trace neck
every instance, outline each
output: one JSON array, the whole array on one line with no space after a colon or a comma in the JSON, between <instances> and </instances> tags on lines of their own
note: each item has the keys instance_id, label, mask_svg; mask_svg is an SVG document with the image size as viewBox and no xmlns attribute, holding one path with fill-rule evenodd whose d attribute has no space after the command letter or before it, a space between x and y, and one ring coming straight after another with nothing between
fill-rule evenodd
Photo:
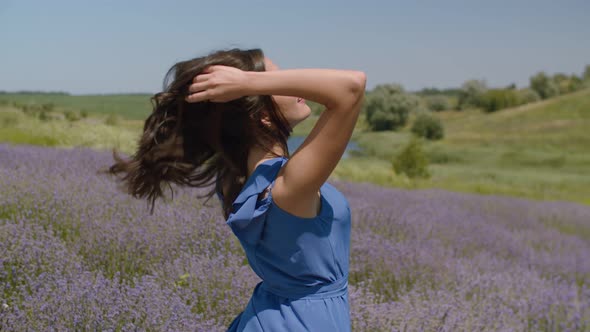
<instances>
[{"instance_id":1,"label":"neck","mask_svg":"<svg viewBox=\"0 0 590 332\"><path fill-rule=\"evenodd\" d=\"M256 167L264 161L276 157L257 146L255 146L249 150L248 157L247 165L248 171L248 178L252 174ZM278 143L273 146L271 150L278 155L285 156L286 154Z\"/></svg>"}]
</instances>

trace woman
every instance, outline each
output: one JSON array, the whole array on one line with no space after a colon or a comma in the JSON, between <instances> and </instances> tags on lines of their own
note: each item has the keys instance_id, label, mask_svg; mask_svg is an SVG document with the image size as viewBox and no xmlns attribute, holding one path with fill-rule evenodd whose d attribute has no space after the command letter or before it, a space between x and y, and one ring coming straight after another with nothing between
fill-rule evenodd
<instances>
[{"instance_id":1,"label":"woman","mask_svg":"<svg viewBox=\"0 0 590 332\"><path fill-rule=\"evenodd\" d=\"M218 193L226 222L243 246L250 265L263 281L257 284L247 306L230 324L228 331L349 331L348 272L350 233L350 210L346 197L326 181L342 156L358 118L364 94L366 77L361 71L325 69L303 69L281 70L258 49L246 50L233 49L213 52L206 56L175 64L166 75L166 81L174 72L174 78L170 84L165 84L165 91L154 95L154 111L146 121L138 150L131 160L125 161L114 153L117 163L110 168L111 173L123 172L128 191L136 197L149 199L153 211L155 199L163 195L161 185L173 183L192 186L215 185L208 197ZM295 126L309 116L311 110L305 103L305 98L325 105L325 110L301 146L290 156L287 147L287 139Z\"/></svg>"}]
</instances>

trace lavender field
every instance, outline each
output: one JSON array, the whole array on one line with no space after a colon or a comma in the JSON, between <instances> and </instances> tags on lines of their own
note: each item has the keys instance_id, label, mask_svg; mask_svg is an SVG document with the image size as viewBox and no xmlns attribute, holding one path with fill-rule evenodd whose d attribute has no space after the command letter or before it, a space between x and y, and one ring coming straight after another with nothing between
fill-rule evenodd
<instances>
[{"instance_id":1,"label":"lavender field","mask_svg":"<svg viewBox=\"0 0 590 332\"><path fill-rule=\"evenodd\" d=\"M178 188L172 202L156 204L155 215L150 216L145 202L136 200L118 190L113 178L95 174L98 169L111 164L111 153L79 148L74 150L0 144L0 330L62 331L67 330L142 331L222 331L245 306L258 279L248 265L238 241L225 224L219 204L215 197L208 202L195 197L207 190ZM375 185L330 181L348 197L352 214L352 234L349 290L353 331L590 331L590 206L564 202L542 202L496 196L480 196L436 190L411 191L380 188Z\"/></svg>"}]
</instances>

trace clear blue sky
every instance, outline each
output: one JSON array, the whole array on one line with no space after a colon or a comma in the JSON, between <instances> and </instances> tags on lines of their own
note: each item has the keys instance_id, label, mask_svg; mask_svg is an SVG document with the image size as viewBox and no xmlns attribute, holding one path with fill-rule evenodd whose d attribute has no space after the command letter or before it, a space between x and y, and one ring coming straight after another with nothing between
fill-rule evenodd
<instances>
[{"instance_id":1,"label":"clear blue sky","mask_svg":"<svg viewBox=\"0 0 590 332\"><path fill-rule=\"evenodd\" d=\"M581 74L586 64L590 64L590 1L502 0L486 1L456 0L406 1L231 1L213 0L205 1L101 0L53 1L0 0L0 90L25 90L66 91L74 94L142 92L152 93L160 91L164 74L175 62L202 55L218 48L260 48L282 68L332 68L364 70L367 74L369 90L379 83L399 83L409 90L431 87L458 87L467 79L485 79L490 86L504 86L514 82L520 87L528 85L528 78L537 71L573 73Z\"/></svg>"}]
</instances>

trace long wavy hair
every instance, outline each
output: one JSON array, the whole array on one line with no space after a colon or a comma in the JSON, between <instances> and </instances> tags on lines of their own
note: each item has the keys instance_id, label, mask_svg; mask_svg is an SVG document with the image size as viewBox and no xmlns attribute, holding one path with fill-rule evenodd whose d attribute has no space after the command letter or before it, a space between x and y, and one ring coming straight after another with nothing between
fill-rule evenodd
<instances>
[{"instance_id":1,"label":"long wavy hair","mask_svg":"<svg viewBox=\"0 0 590 332\"><path fill-rule=\"evenodd\" d=\"M264 55L261 49L235 49L213 51L207 55L176 63L169 69L164 78L163 90L150 98L153 110L145 121L137 150L129 160L123 160L113 148L113 157L116 162L105 171L111 174L123 174L119 179L126 192L137 198L145 198L151 206L149 214L153 214L156 198L163 197L163 185L169 185L173 200L174 191L170 183L193 187L207 187L215 184L212 189L200 198L208 197L206 202L217 192L222 193L224 187L227 191L222 200L223 215L227 219L231 211L232 203L240 192L248 175L247 164L249 150L256 145L274 156L279 156L270 149L279 142L288 156L287 139L293 130L270 95L245 96L225 103L219 103L207 101L192 103L185 102L189 87L195 76L211 65L221 65L232 66L245 71L265 71ZM269 120L271 126L266 126L261 121L264 116Z\"/></svg>"}]
</instances>

